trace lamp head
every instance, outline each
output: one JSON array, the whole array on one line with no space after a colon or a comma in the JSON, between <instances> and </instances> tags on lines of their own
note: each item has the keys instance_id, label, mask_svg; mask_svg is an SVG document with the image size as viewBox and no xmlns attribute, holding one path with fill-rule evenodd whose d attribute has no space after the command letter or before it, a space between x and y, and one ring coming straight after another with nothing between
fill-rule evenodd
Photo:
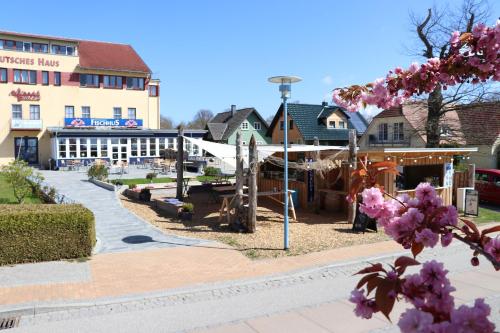
<instances>
[{"instance_id":1,"label":"lamp head","mask_svg":"<svg viewBox=\"0 0 500 333\"><path fill-rule=\"evenodd\" d=\"M279 89L281 93L282 98L288 98L290 97L291 89L291 84L294 83L299 82L302 80L300 77L294 76L274 76L276 77L271 77L267 80L272 83L276 83L280 84Z\"/></svg>"}]
</instances>

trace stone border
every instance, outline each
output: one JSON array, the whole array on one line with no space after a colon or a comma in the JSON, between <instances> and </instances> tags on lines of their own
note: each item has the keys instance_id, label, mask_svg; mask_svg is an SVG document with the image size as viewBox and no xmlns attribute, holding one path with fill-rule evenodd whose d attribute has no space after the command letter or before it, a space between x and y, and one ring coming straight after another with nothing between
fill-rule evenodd
<instances>
[{"instance_id":1,"label":"stone border","mask_svg":"<svg viewBox=\"0 0 500 333\"><path fill-rule=\"evenodd\" d=\"M113 184L95 179L91 178L88 181L98 186L110 191L116 191L117 187Z\"/></svg>"}]
</instances>

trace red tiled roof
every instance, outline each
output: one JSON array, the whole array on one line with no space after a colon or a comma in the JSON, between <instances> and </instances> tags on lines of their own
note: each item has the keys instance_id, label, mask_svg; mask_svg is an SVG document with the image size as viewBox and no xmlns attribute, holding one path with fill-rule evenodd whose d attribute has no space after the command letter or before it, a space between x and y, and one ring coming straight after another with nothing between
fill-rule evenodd
<instances>
[{"instance_id":1,"label":"red tiled roof","mask_svg":"<svg viewBox=\"0 0 500 333\"><path fill-rule=\"evenodd\" d=\"M374 118L382 118L391 117L402 116L402 107L400 106L396 106L398 107L394 107L387 109L384 110L375 116Z\"/></svg>"},{"instance_id":2,"label":"red tiled roof","mask_svg":"<svg viewBox=\"0 0 500 333\"><path fill-rule=\"evenodd\" d=\"M142 59L130 45L88 41L80 41L78 51L81 68L96 69L104 69L111 70L150 73L151 71Z\"/></svg>"},{"instance_id":3,"label":"red tiled roof","mask_svg":"<svg viewBox=\"0 0 500 333\"><path fill-rule=\"evenodd\" d=\"M500 132L500 102L489 102L487 103L477 103L469 105L460 106L456 108L456 113L460 122L463 134L468 145L491 145L499 138Z\"/></svg>"}]
</instances>

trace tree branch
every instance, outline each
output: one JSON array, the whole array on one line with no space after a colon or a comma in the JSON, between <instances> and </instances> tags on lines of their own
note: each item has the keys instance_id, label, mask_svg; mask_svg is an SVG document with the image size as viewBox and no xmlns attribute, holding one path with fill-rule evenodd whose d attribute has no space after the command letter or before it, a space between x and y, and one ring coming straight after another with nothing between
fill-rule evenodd
<instances>
[{"instance_id":1,"label":"tree branch","mask_svg":"<svg viewBox=\"0 0 500 333\"><path fill-rule=\"evenodd\" d=\"M486 252L484 250L482 247L477 245L477 244L467 240L466 238L455 233L453 233L453 237L458 240L468 245L472 249L478 252L488 259L492 264L497 271L500 270L500 262L497 261L493 256Z\"/></svg>"},{"instance_id":2,"label":"tree branch","mask_svg":"<svg viewBox=\"0 0 500 333\"><path fill-rule=\"evenodd\" d=\"M427 25L429 22L432 16L432 11L429 7L428 11L428 15L427 16L422 23L417 26L417 32L420 39L424 44L426 48L424 52L424 56L428 58L433 58L433 47L429 41L428 37L425 33L424 30Z\"/></svg>"}]
</instances>

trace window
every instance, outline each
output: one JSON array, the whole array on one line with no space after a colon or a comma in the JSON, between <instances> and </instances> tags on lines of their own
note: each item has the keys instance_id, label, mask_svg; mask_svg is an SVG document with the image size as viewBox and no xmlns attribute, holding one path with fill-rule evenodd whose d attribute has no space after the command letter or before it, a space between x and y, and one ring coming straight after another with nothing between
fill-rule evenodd
<instances>
[{"instance_id":1,"label":"window","mask_svg":"<svg viewBox=\"0 0 500 333\"><path fill-rule=\"evenodd\" d=\"M4 40L3 47L4 49L13 50L17 50L22 51L23 49L23 43L24 42L20 41Z\"/></svg>"},{"instance_id":2,"label":"window","mask_svg":"<svg viewBox=\"0 0 500 333\"><path fill-rule=\"evenodd\" d=\"M151 138L149 139L150 143L150 156L157 156L156 151L156 138Z\"/></svg>"},{"instance_id":3,"label":"window","mask_svg":"<svg viewBox=\"0 0 500 333\"><path fill-rule=\"evenodd\" d=\"M280 121L280 130L284 130L284 121Z\"/></svg>"},{"instance_id":4,"label":"window","mask_svg":"<svg viewBox=\"0 0 500 333\"><path fill-rule=\"evenodd\" d=\"M65 158L67 157L66 140L65 138L59 138L58 141L58 150L59 158Z\"/></svg>"},{"instance_id":5,"label":"window","mask_svg":"<svg viewBox=\"0 0 500 333\"><path fill-rule=\"evenodd\" d=\"M247 121L243 121L240 126L241 130L248 130L249 124Z\"/></svg>"},{"instance_id":6,"label":"window","mask_svg":"<svg viewBox=\"0 0 500 333\"><path fill-rule=\"evenodd\" d=\"M294 124L292 119L290 119L289 122L289 129L293 129L294 128Z\"/></svg>"},{"instance_id":7,"label":"window","mask_svg":"<svg viewBox=\"0 0 500 333\"><path fill-rule=\"evenodd\" d=\"M90 157L98 157L97 140L97 138L91 138L90 141Z\"/></svg>"},{"instance_id":8,"label":"window","mask_svg":"<svg viewBox=\"0 0 500 333\"><path fill-rule=\"evenodd\" d=\"M137 139L140 140L140 152L141 156L147 156L147 144L146 140L148 140L144 138L142 139Z\"/></svg>"},{"instance_id":9,"label":"window","mask_svg":"<svg viewBox=\"0 0 500 333\"><path fill-rule=\"evenodd\" d=\"M382 123L378 125L378 137L379 141L387 141L388 139L388 124L386 123Z\"/></svg>"},{"instance_id":10,"label":"window","mask_svg":"<svg viewBox=\"0 0 500 333\"><path fill-rule=\"evenodd\" d=\"M82 118L91 118L91 116L90 107L88 106L82 106L81 110L82 114Z\"/></svg>"},{"instance_id":11,"label":"window","mask_svg":"<svg viewBox=\"0 0 500 333\"><path fill-rule=\"evenodd\" d=\"M128 119L136 119L136 108L128 108Z\"/></svg>"},{"instance_id":12,"label":"window","mask_svg":"<svg viewBox=\"0 0 500 333\"><path fill-rule=\"evenodd\" d=\"M47 71L42 71L42 85L48 85L49 83L49 72Z\"/></svg>"},{"instance_id":13,"label":"window","mask_svg":"<svg viewBox=\"0 0 500 333\"><path fill-rule=\"evenodd\" d=\"M127 77L126 81L127 87L127 89L140 90L144 90L144 78L131 77Z\"/></svg>"},{"instance_id":14,"label":"window","mask_svg":"<svg viewBox=\"0 0 500 333\"><path fill-rule=\"evenodd\" d=\"M99 87L99 75L91 74L80 74L80 87Z\"/></svg>"},{"instance_id":15,"label":"window","mask_svg":"<svg viewBox=\"0 0 500 333\"><path fill-rule=\"evenodd\" d=\"M87 139L79 139L80 143L80 157L84 158L87 157Z\"/></svg>"},{"instance_id":16,"label":"window","mask_svg":"<svg viewBox=\"0 0 500 333\"><path fill-rule=\"evenodd\" d=\"M257 130L261 130L261 123L259 122L254 122L254 129Z\"/></svg>"},{"instance_id":17,"label":"window","mask_svg":"<svg viewBox=\"0 0 500 333\"><path fill-rule=\"evenodd\" d=\"M113 118L116 119L121 119L122 115L121 107L114 107L113 110Z\"/></svg>"},{"instance_id":18,"label":"window","mask_svg":"<svg viewBox=\"0 0 500 333\"><path fill-rule=\"evenodd\" d=\"M36 71L32 70L24 70L14 69L14 83L32 84L36 84Z\"/></svg>"},{"instance_id":19,"label":"window","mask_svg":"<svg viewBox=\"0 0 500 333\"><path fill-rule=\"evenodd\" d=\"M154 85L150 85L149 88L149 96L153 97L157 97L158 95L158 86Z\"/></svg>"},{"instance_id":20,"label":"window","mask_svg":"<svg viewBox=\"0 0 500 333\"><path fill-rule=\"evenodd\" d=\"M0 40L0 49L3 49L4 47L4 41L2 40Z\"/></svg>"},{"instance_id":21,"label":"window","mask_svg":"<svg viewBox=\"0 0 500 333\"><path fill-rule=\"evenodd\" d=\"M38 105L30 105L30 119L33 120L40 120L40 106Z\"/></svg>"},{"instance_id":22,"label":"window","mask_svg":"<svg viewBox=\"0 0 500 333\"><path fill-rule=\"evenodd\" d=\"M68 139L69 153L69 158L75 158L76 156L77 146L76 139Z\"/></svg>"},{"instance_id":23,"label":"window","mask_svg":"<svg viewBox=\"0 0 500 333\"><path fill-rule=\"evenodd\" d=\"M168 138L167 141L168 145L168 149L174 149L174 138Z\"/></svg>"},{"instance_id":24,"label":"window","mask_svg":"<svg viewBox=\"0 0 500 333\"><path fill-rule=\"evenodd\" d=\"M107 157L108 155L108 150L107 139L103 138L101 139L100 140L100 147L101 157Z\"/></svg>"},{"instance_id":25,"label":"window","mask_svg":"<svg viewBox=\"0 0 500 333\"><path fill-rule=\"evenodd\" d=\"M136 157L138 156L137 153L138 148L137 141L139 139L135 138L131 138L131 155L132 157Z\"/></svg>"},{"instance_id":26,"label":"window","mask_svg":"<svg viewBox=\"0 0 500 333\"><path fill-rule=\"evenodd\" d=\"M103 84L105 88L109 88L122 89L123 87L123 81L121 76L114 76L104 75L103 78Z\"/></svg>"},{"instance_id":27,"label":"window","mask_svg":"<svg viewBox=\"0 0 500 333\"><path fill-rule=\"evenodd\" d=\"M74 106L65 106L65 118L73 118L75 117L74 110Z\"/></svg>"},{"instance_id":28,"label":"window","mask_svg":"<svg viewBox=\"0 0 500 333\"><path fill-rule=\"evenodd\" d=\"M15 119L22 119L22 105L18 104L13 104L12 107L12 118Z\"/></svg>"},{"instance_id":29,"label":"window","mask_svg":"<svg viewBox=\"0 0 500 333\"><path fill-rule=\"evenodd\" d=\"M61 73L59 72L54 72L54 85L56 86L60 86L61 84Z\"/></svg>"},{"instance_id":30,"label":"window","mask_svg":"<svg viewBox=\"0 0 500 333\"><path fill-rule=\"evenodd\" d=\"M32 48L33 52L44 53L48 53L48 44L34 43L32 43Z\"/></svg>"},{"instance_id":31,"label":"window","mask_svg":"<svg viewBox=\"0 0 500 333\"><path fill-rule=\"evenodd\" d=\"M71 46L66 46L66 54L69 55L74 55L75 53L75 47Z\"/></svg>"},{"instance_id":32,"label":"window","mask_svg":"<svg viewBox=\"0 0 500 333\"><path fill-rule=\"evenodd\" d=\"M394 123L393 138L394 141L403 141L404 139L404 126L402 122L398 123Z\"/></svg>"},{"instance_id":33,"label":"window","mask_svg":"<svg viewBox=\"0 0 500 333\"><path fill-rule=\"evenodd\" d=\"M345 122L343 121L339 121L339 128L343 128L341 129L345 128Z\"/></svg>"},{"instance_id":34,"label":"window","mask_svg":"<svg viewBox=\"0 0 500 333\"><path fill-rule=\"evenodd\" d=\"M328 128L332 129L336 127L335 124L337 123L334 121L329 121L328 126Z\"/></svg>"},{"instance_id":35,"label":"window","mask_svg":"<svg viewBox=\"0 0 500 333\"><path fill-rule=\"evenodd\" d=\"M57 45L53 44L51 47L51 53L55 54L59 54L66 55L67 51L67 50L66 46L62 45Z\"/></svg>"},{"instance_id":36,"label":"window","mask_svg":"<svg viewBox=\"0 0 500 333\"><path fill-rule=\"evenodd\" d=\"M6 83L8 79L7 73L7 69L5 68L0 68L0 82L2 83Z\"/></svg>"},{"instance_id":37,"label":"window","mask_svg":"<svg viewBox=\"0 0 500 333\"><path fill-rule=\"evenodd\" d=\"M23 42L23 51L27 52L31 52L32 46L33 45L29 42Z\"/></svg>"}]
</instances>

